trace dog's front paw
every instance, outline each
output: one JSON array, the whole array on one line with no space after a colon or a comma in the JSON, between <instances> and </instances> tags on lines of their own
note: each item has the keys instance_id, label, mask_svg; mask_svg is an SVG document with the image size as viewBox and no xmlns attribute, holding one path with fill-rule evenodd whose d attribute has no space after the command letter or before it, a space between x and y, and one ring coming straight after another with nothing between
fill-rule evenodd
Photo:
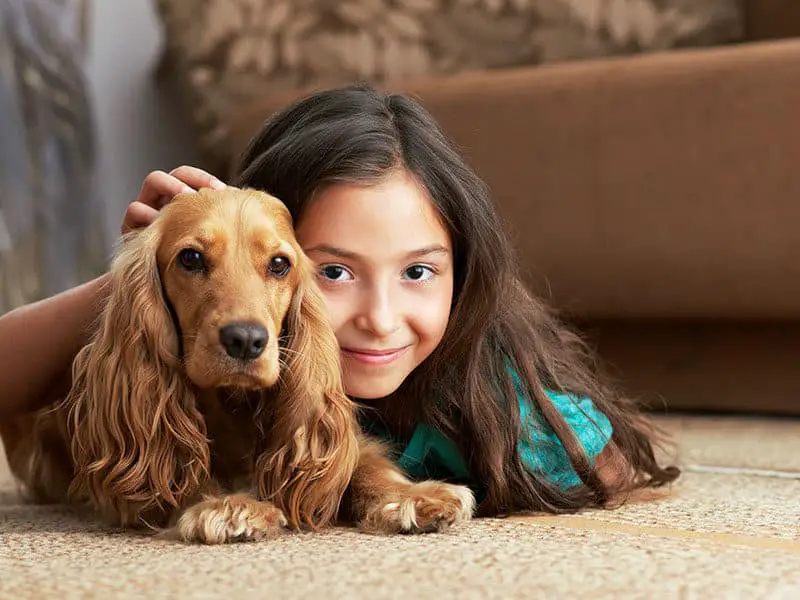
<instances>
[{"instance_id":1,"label":"dog's front paw","mask_svg":"<svg viewBox=\"0 0 800 600\"><path fill-rule=\"evenodd\" d=\"M287 526L287 520L282 511L271 503L259 501L247 494L236 494L227 496L208 498L190 507L182 513L176 525L163 536L169 539L177 539L188 542L199 542L207 544L220 544L230 542L258 541L277 534Z\"/></svg>"},{"instance_id":2,"label":"dog's front paw","mask_svg":"<svg viewBox=\"0 0 800 600\"><path fill-rule=\"evenodd\" d=\"M464 486L448 484L436 481L427 481L410 485L403 491L397 491L383 497L367 510L361 525L366 530L385 533L415 533L442 532L452 525L471 519L475 508L475 499L471 490Z\"/></svg>"}]
</instances>

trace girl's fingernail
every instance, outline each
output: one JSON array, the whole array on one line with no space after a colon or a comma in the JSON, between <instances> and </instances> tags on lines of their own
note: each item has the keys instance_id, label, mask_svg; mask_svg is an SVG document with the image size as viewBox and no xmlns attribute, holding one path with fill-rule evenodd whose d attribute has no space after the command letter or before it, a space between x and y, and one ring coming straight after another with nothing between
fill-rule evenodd
<instances>
[{"instance_id":1,"label":"girl's fingernail","mask_svg":"<svg viewBox=\"0 0 800 600\"><path fill-rule=\"evenodd\" d=\"M195 191L194 189L188 186L184 186L181 191L181 193L194 193Z\"/></svg>"},{"instance_id":2,"label":"girl's fingernail","mask_svg":"<svg viewBox=\"0 0 800 600\"><path fill-rule=\"evenodd\" d=\"M211 188L219 190L227 188L226 184L219 180L215 178L212 178L210 182L210 186Z\"/></svg>"}]
</instances>

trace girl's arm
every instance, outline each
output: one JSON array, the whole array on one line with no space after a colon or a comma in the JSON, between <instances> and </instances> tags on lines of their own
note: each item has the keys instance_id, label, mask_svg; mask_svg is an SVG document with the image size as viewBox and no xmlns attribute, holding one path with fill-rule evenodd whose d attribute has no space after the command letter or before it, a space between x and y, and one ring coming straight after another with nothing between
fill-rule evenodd
<instances>
[{"instance_id":1,"label":"girl's arm","mask_svg":"<svg viewBox=\"0 0 800 600\"><path fill-rule=\"evenodd\" d=\"M89 340L97 317L103 309L107 296L108 273L94 280L46 299L16 309L0 316L0 419L37 409L47 405L65 394L71 382L71 364L76 354ZM169 174L156 170L147 176L137 199L128 206L122 225L122 233L149 225L156 217L160 208L179 193L206 187L221 188L225 185L206 172L192 167L180 167Z\"/></svg>"},{"instance_id":2,"label":"girl's arm","mask_svg":"<svg viewBox=\"0 0 800 600\"><path fill-rule=\"evenodd\" d=\"M18 308L0 317L0 418L37 409L51 402L67 390L70 380L70 368L72 360L80 348L87 343L93 323L99 313L106 298L105 291L108 275L103 275L97 279L44 300Z\"/></svg>"}]
</instances>

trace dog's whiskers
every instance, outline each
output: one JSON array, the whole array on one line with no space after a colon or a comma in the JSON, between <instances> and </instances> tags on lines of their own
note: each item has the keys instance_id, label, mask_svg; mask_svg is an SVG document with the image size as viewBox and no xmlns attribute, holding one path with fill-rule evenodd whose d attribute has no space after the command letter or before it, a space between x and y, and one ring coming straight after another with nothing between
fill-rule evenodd
<instances>
[{"instance_id":1,"label":"dog's whiskers","mask_svg":"<svg viewBox=\"0 0 800 600\"><path fill-rule=\"evenodd\" d=\"M283 347L282 349L281 347L281 354L284 353L289 354L298 355L301 353L298 351L287 347Z\"/></svg>"}]
</instances>

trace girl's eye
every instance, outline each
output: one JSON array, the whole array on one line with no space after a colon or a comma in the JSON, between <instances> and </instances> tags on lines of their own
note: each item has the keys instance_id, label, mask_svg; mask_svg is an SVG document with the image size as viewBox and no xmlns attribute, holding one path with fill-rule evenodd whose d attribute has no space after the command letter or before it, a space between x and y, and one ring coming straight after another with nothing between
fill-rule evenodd
<instances>
[{"instance_id":1,"label":"girl's eye","mask_svg":"<svg viewBox=\"0 0 800 600\"><path fill-rule=\"evenodd\" d=\"M353 278L348 271L343 267L338 265L327 265L320 268L319 275L324 278L331 281L345 281Z\"/></svg>"},{"instance_id":2,"label":"girl's eye","mask_svg":"<svg viewBox=\"0 0 800 600\"><path fill-rule=\"evenodd\" d=\"M206 265L205 260L201 252L190 248L185 248L179 254L179 260L181 265L186 271L193 272L200 272L206 269Z\"/></svg>"},{"instance_id":3,"label":"girl's eye","mask_svg":"<svg viewBox=\"0 0 800 600\"><path fill-rule=\"evenodd\" d=\"M435 274L434 270L430 267L422 265L413 265L404 271L405 278L412 281L426 281Z\"/></svg>"}]
</instances>

